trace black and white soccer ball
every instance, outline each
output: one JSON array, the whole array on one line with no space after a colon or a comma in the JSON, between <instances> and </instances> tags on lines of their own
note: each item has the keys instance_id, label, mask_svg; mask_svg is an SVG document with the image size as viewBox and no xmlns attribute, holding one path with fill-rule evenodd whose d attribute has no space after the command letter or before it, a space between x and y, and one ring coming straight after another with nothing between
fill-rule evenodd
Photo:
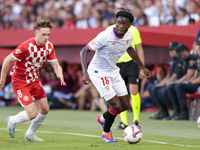
<instances>
[{"instance_id":1,"label":"black and white soccer ball","mask_svg":"<svg viewBox=\"0 0 200 150\"><path fill-rule=\"evenodd\" d=\"M130 144L135 144L139 142L140 141L142 137L142 133L141 129L137 126L133 125L131 125L127 126L124 130L123 135L125 141Z\"/></svg>"}]
</instances>

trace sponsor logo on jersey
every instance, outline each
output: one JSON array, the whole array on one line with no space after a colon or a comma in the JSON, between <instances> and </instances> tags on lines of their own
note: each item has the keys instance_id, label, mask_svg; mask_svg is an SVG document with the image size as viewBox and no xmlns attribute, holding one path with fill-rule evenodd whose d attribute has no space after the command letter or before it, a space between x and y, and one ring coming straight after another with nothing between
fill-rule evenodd
<instances>
[{"instance_id":1,"label":"sponsor logo on jersey","mask_svg":"<svg viewBox=\"0 0 200 150\"><path fill-rule=\"evenodd\" d=\"M108 91L110 91L110 90L109 86L105 86L104 88Z\"/></svg>"},{"instance_id":2,"label":"sponsor logo on jersey","mask_svg":"<svg viewBox=\"0 0 200 150\"><path fill-rule=\"evenodd\" d=\"M17 54L22 53L20 49L16 49L15 53Z\"/></svg>"},{"instance_id":3,"label":"sponsor logo on jersey","mask_svg":"<svg viewBox=\"0 0 200 150\"><path fill-rule=\"evenodd\" d=\"M115 42L111 42L113 46L115 43Z\"/></svg>"},{"instance_id":4,"label":"sponsor logo on jersey","mask_svg":"<svg viewBox=\"0 0 200 150\"><path fill-rule=\"evenodd\" d=\"M94 41L92 41L91 44L92 45L96 44L96 42Z\"/></svg>"},{"instance_id":5,"label":"sponsor logo on jersey","mask_svg":"<svg viewBox=\"0 0 200 150\"><path fill-rule=\"evenodd\" d=\"M126 41L126 42L128 46L129 40Z\"/></svg>"},{"instance_id":6,"label":"sponsor logo on jersey","mask_svg":"<svg viewBox=\"0 0 200 150\"><path fill-rule=\"evenodd\" d=\"M29 97L28 96L24 96L23 99L25 101L29 101Z\"/></svg>"}]
</instances>

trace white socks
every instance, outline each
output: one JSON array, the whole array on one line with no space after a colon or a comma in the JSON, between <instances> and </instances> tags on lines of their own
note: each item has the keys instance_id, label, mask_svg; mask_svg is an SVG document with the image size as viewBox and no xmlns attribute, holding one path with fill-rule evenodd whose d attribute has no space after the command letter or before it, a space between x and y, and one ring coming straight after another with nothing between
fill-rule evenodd
<instances>
[{"instance_id":1,"label":"white socks","mask_svg":"<svg viewBox=\"0 0 200 150\"><path fill-rule=\"evenodd\" d=\"M101 116L101 120L104 122L105 122L105 118L103 117L103 113Z\"/></svg>"},{"instance_id":2,"label":"white socks","mask_svg":"<svg viewBox=\"0 0 200 150\"><path fill-rule=\"evenodd\" d=\"M16 115L11 117L10 120L11 123L13 124L22 123L26 121L30 120L26 112L27 111L22 111L20 112Z\"/></svg>"},{"instance_id":3,"label":"white socks","mask_svg":"<svg viewBox=\"0 0 200 150\"><path fill-rule=\"evenodd\" d=\"M38 114L36 117L36 118L33 119L30 126L29 127L29 128L26 133L26 134L31 135L31 134L35 134L36 130L41 126L43 122L46 117L46 115L43 115L39 113Z\"/></svg>"}]
</instances>

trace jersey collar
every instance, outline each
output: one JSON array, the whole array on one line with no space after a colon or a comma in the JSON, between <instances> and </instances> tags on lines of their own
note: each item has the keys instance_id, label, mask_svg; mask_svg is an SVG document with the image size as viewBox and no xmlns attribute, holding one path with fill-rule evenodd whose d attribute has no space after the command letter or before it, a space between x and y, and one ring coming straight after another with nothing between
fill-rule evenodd
<instances>
[{"instance_id":1,"label":"jersey collar","mask_svg":"<svg viewBox=\"0 0 200 150\"><path fill-rule=\"evenodd\" d=\"M116 35L115 30L116 27L114 27L113 30L114 34L117 38L122 39L124 37L120 37Z\"/></svg>"}]
</instances>

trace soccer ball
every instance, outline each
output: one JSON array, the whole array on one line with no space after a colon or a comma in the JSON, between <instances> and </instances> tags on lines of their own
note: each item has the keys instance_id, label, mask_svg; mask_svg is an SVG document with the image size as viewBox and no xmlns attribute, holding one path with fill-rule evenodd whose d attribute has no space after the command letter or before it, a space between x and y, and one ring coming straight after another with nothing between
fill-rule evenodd
<instances>
[{"instance_id":1,"label":"soccer ball","mask_svg":"<svg viewBox=\"0 0 200 150\"><path fill-rule=\"evenodd\" d=\"M199 118L197 120L197 124L200 129L200 115Z\"/></svg>"},{"instance_id":2,"label":"soccer ball","mask_svg":"<svg viewBox=\"0 0 200 150\"><path fill-rule=\"evenodd\" d=\"M142 133L141 129L137 126L133 125L131 125L127 126L124 130L123 135L125 141L130 144L135 144L139 142L140 141L142 137Z\"/></svg>"}]
</instances>

